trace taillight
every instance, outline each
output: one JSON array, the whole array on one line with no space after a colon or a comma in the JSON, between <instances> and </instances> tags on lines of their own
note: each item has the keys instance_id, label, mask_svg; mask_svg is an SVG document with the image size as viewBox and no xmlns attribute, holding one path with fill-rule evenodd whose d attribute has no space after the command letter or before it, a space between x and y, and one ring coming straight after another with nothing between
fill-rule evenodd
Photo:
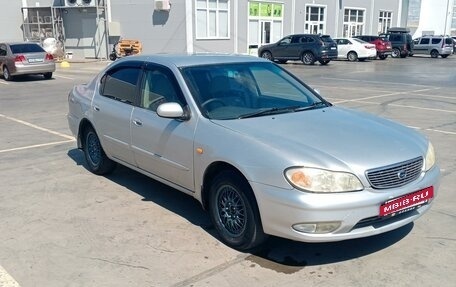
<instances>
[{"instance_id":1,"label":"taillight","mask_svg":"<svg viewBox=\"0 0 456 287\"><path fill-rule=\"evenodd\" d=\"M15 62L22 62L26 61L26 59L24 55L17 55L15 58Z\"/></svg>"},{"instance_id":2,"label":"taillight","mask_svg":"<svg viewBox=\"0 0 456 287\"><path fill-rule=\"evenodd\" d=\"M48 53L47 52L45 59L48 60L53 60L54 59L52 55Z\"/></svg>"}]
</instances>

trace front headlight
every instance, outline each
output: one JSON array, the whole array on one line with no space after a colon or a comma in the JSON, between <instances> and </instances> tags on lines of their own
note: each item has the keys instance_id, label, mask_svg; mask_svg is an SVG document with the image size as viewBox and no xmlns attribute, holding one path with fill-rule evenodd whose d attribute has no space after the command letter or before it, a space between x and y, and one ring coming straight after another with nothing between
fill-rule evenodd
<instances>
[{"instance_id":1,"label":"front headlight","mask_svg":"<svg viewBox=\"0 0 456 287\"><path fill-rule=\"evenodd\" d=\"M287 179L294 187L305 191L326 193L327 192L350 192L363 190L363 186L359 179L354 174L343 172L337 172L314 168L300 167L293 167L285 170L285 175Z\"/></svg>"},{"instance_id":2,"label":"front headlight","mask_svg":"<svg viewBox=\"0 0 456 287\"><path fill-rule=\"evenodd\" d=\"M429 142L428 148L426 153L425 162L425 171L427 171L431 169L434 166L435 162L435 155L434 148L431 142Z\"/></svg>"}]
</instances>

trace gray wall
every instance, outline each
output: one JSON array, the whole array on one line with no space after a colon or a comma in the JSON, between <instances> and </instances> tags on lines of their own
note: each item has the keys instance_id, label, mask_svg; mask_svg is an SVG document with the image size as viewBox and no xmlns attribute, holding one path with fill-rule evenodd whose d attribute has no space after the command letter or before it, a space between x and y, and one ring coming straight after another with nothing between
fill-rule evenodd
<instances>
[{"instance_id":1,"label":"gray wall","mask_svg":"<svg viewBox=\"0 0 456 287\"><path fill-rule=\"evenodd\" d=\"M133 39L141 41L143 48L143 53L181 53L186 52L186 28L185 5L185 0L173 0L171 10L168 12L154 10L154 0L136 0L132 1L118 0L111 0L111 14L112 22L120 22L120 33L122 38L127 39Z\"/></svg>"},{"instance_id":2,"label":"gray wall","mask_svg":"<svg viewBox=\"0 0 456 287\"><path fill-rule=\"evenodd\" d=\"M0 27L2 27L0 34L0 41L22 41L23 37L23 33L21 29L22 23L22 11L21 13L22 4L20 0L10 1L12 0L2 0L1 7L1 14L4 15L0 17Z\"/></svg>"}]
</instances>

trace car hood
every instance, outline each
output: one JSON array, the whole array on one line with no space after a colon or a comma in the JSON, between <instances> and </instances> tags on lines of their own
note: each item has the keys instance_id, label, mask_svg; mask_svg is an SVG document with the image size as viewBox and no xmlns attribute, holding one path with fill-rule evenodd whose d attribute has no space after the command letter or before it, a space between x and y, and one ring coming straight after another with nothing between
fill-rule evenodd
<instances>
[{"instance_id":1,"label":"car hood","mask_svg":"<svg viewBox=\"0 0 456 287\"><path fill-rule=\"evenodd\" d=\"M396 123L369 114L333 106L321 109L238 120L218 121L214 122L247 138L267 146L269 150L278 151L292 165L301 165L364 173L365 170L389 165L425 155L428 141L423 136L411 129Z\"/></svg>"}]
</instances>

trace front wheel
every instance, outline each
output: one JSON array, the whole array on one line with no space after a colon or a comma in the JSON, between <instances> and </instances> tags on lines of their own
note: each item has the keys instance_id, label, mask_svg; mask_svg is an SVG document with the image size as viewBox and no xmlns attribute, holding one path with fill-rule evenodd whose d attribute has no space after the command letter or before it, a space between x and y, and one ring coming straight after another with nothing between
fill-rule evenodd
<instances>
[{"instance_id":1,"label":"front wheel","mask_svg":"<svg viewBox=\"0 0 456 287\"><path fill-rule=\"evenodd\" d=\"M244 178L236 172L232 171L223 171L215 177L210 187L209 210L211 219L221 239L226 245L239 250L249 250L261 244L267 237L263 231L257 205L250 186Z\"/></svg>"},{"instance_id":2,"label":"front wheel","mask_svg":"<svg viewBox=\"0 0 456 287\"><path fill-rule=\"evenodd\" d=\"M353 52L349 52L347 56L347 58L350 62L354 62L358 60L358 56L357 53L352 51Z\"/></svg>"},{"instance_id":3,"label":"front wheel","mask_svg":"<svg viewBox=\"0 0 456 287\"><path fill-rule=\"evenodd\" d=\"M392 56L394 58L399 58L401 54L401 53L400 49L396 48L395 47L392 51L391 57Z\"/></svg>"},{"instance_id":4,"label":"front wheel","mask_svg":"<svg viewBox=\"0 0 456 287\"><path fill-rule=\"evenodd\" d=\"M267 59L271 61L273 61L273 57L271 53L272 52L266 51L265 51L261 53L261 57Z\"/></svg>"},{"instance_id":5,"label":"front wheel","mask_svg":"<svg viewBox=\"0 0 456 287\"><path fill-rule=\"evenodd\" d=\"M302 62L306 65L313 65L315 62L315 57L312 52L307 52L303 53L303 54L301 58Z\"/></svg>"},{"instance_id":6,"label":"front wheel","mask_svg":"<svg viewBox=\"0 0 456 287\"><path fill-rule=\"evenodd\" d=\"M107 174L113 171L116 166L115 162L114 162L107 157L101 145L98 137L96 133L93 128L88 127L84 133L84 142L83 148L85 157L89 170L94 173L100 175Z\"/></svg>"}]
</instances>

